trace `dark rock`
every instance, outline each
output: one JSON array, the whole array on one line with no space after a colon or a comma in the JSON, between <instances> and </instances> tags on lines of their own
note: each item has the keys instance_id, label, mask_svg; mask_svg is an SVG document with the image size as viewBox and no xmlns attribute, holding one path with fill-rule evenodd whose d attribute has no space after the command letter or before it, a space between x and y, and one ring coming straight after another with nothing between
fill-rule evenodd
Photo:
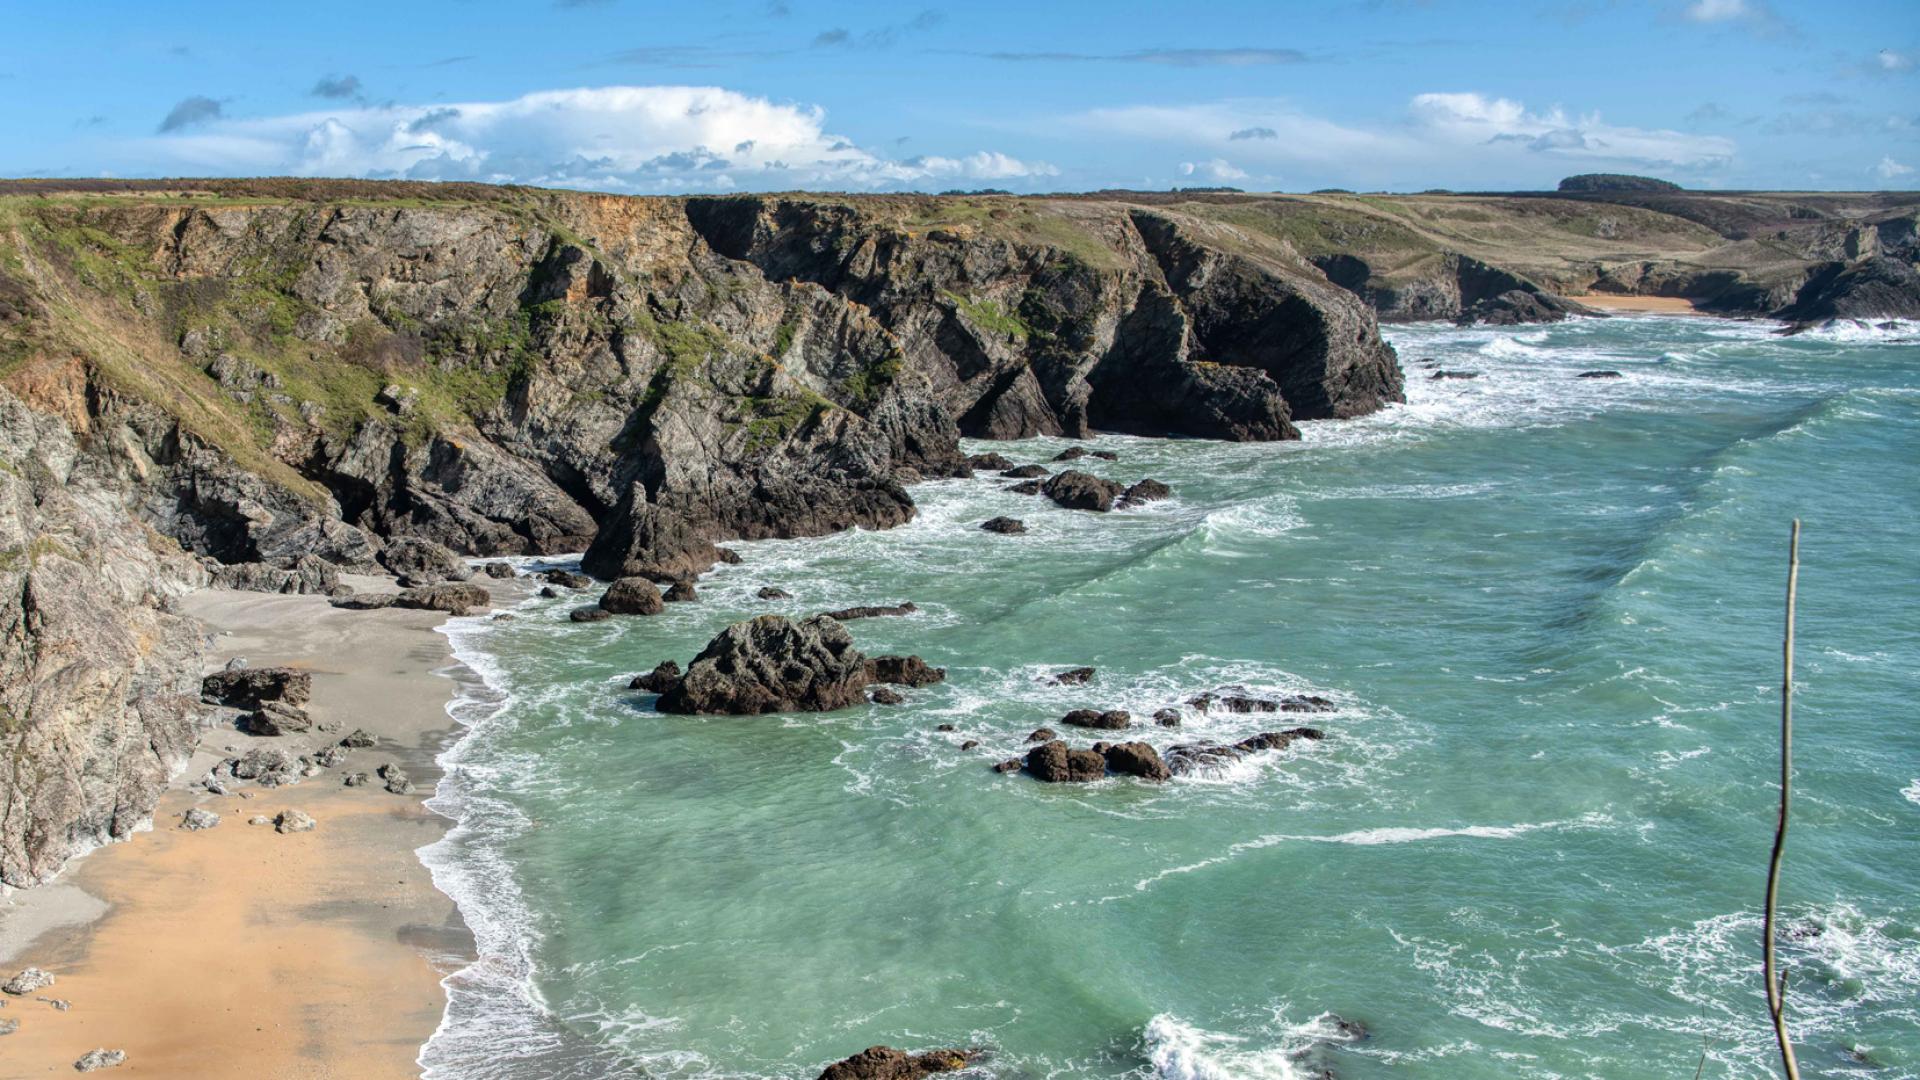
<instances>
[{"instance_id":1,"label":"dark rock","mask_svg":"<svg viewBox=\"0 0 1920 1080\"><path fill-rule=\"evenodd\" d=\"M865 673L868 680L872 682L911 687L920 687L945 681L946 669L932 667L917 655L905 656L881 656L868 659L865 663Z\"/></svg>"},{"instance_id":2,"label":"dark rock","mask_svg":"<svg viewBox=\"0 0 1920 1080\"><path fill-rule=\"evenodd\" d=\"M301 554L290 567L264 562L250 562L225 564L213 559L203 560L211 576L210 585L216 588L298 595L350 596L353 590L339 582L339 569L333 564L312 554Z\"/></svg>"},{"instance_id":3,"label":"dark rock","mask_svg":"<svg viewBox=\"0 0 1920 1080\"><path fill-rule=\"evenodd\" d=\"M1085 457L1092 457L1108 461L1118 461L1118 456L1115 452L1100 450L1092 450L1079 446L1075 446L1063 451L1050 460L1057 462L1066 462L1078 460Z\"/></svg>"},{"instance_id":4,"label":"dark rock","mask_svg":"<svg viewBox=\"0 0 1920 1080\"><path fill-rule=\"evenodd\" d=\"M1009 517L999 516L988 520L979 527L983 530L993 533L1007 535L1023 534L1028 530L1021 520Z\"/></svg>"},{"instance_id":5,"label":"dark rock","mask_svg":"<svg viewBox=\"0 0 1920 1080\"><path fill-rule=\"evenodd\" d=\"M971 751L977 748L982 744L977 740L966 740L960 745L959 749L963 752Z\"/></svg>"},{"instance_id":6,"label":"dark rock","mask_svg":"<svg viewBox=\"0 0 1920 1080\"><path fill-rule=\"evenodd\" d=\"M629 689L642 690L657 694L664 694L677 685L683 674L677 662L670 659L660 662L651 672L634 677L629 684Z\"/></svg>"},{"instance_id":7,"label":"dark rock","mask_svg":"<svg viewBox=\"0 0 1920 1080\"><path fill-rule=\"evenodd\" d=\"M1072 710L1061 718L1061 723L1071 726L1104 730L1121 730L1130 726L1131 718L1127 711L1113 710L1103 712L1087 709Z\"/></svg>"},{"instance_id":8,"label":"dark rock","mask_svg":"<svg viewBox=\"0 0 1920 1080\"><path fill-rule=\"evenodd\" d=\"M1170 487L1156 480L1146 477L1127 488L1122 494L1118 502L1122 508L1171 497L1173 493Z\"/></svg>"},{"instance_id":9,"label":"dark rock","mask_svg":"<svg viewBox=\"0 0 1920 1080\"><path fill-rule=\"evenodd\" d=\"M1003 470L1000 475L1005 478L1012 479L1031 479L1048 477L1050 471L1044 467L1036 464L1031 464Z\"/></svg>"},{"instance_id":10,"label":"dark rock","mask_svg":"<svg viewBox=\"0 0 1920 1080\"><path fill-rule=\"evenodd\" d=\"M385 781L384 786L389 793L400 795L409 795L416 789L407 774L396 763L389 763L379 767L377 771L378 776Z\"/></svg>"},{"instance_id":11,"label":"dark rock","mask_svg":"<svg viewBox=\"0 0 1920 1080\"><path fill-rule=\"evenodd\" d=\"M1371 1032L1367 1025L1362 1021L1337 1015L1331 1015L1330 1019L1335 1031L1347 1041L1363 1041L1371 1038Z\"/></svg>"},{"instance_id":12,"label":"dark rock","mask_svg":"<svg viewBox=\"0 0 1920 1080\"><path fill-rule=\"evenodd\" d=\"M1181 713L1177 710L1168 708L1156 711L1153 715L1156 724L1163 727L1179 727L1182 722Z\"/></svg>"},{"instance_id":13,"label":"dark rock","mask_svg":"<svg viewBox=\"0 0 1920 1080\"><path fill-rule=\"evenodd\" d=\"M1016 467L1012 460L997 452L989 452L970 456L967 460L968 465L974 469L982 471L1003 471Z\"/></svg>"},{"instance_id":14,"label":"dark rock","mask_svg":"<svg viewBox=\"0 0 1920 1080\"><path fill-rule=\"evenodd\" d=\"M905 702L905 697L898 692L883 686L871 690L868 695L868 700L874 704L889 705L898 705Z\"/></svg>"},{"instance_id":15,"label":"dark rock","mask_svg":"<svg viewBox=\"0 0 1920 1080\"><path fill-rule=\"evenodd\" d=\"M944 723L936 726L936 731L945 733L949 733L956 730L955 725L948 723Z\"/></svg>"},{"instance_id":16,"label":"dark rock","mask_svg":"<svg viewBox=\"0 0 1920 1080\"><path fill-rule=\"evenodd\" d=\"M1791 303L1773 312L1773 317L1795 324L1819 323L1831 319L1920 319L1920 272L1901 258L1875 254L1856 263L1832 262L1817 268L1800 288Z\"/></svg>"},{"instance_id":17,"label":"dark rock","mask_svg":"<svg viewBox=\"0 0 1920 1080\"><path fill-rule=\"evenodd\" d=\"M540 575L543 581L549 584L574 589L585 589L593 586L595 580L588 575L562 569L549 569Z\"/></svg>"},{"instance_id":18,"label":"dark rock","mask_svg":"<svg viewBox=\"0 0 1920 1080\"><path fill-rule=\"evenodd\" d=\"M732 549L724 547L715 547L714 552L717 563L727 565L740 565L743 561L742 556Z\"/></svg>"},{"instance_id":19,"label":"dark rock","mask_svg":"<svg viewBox=\"0 0 1920 1080\"><path fill-rule=\"evenodd\" d=\"M1031 480L1008 486L1004 490L1012 493L1024 495L1037 495L1041 493L1042 485L1038 480Z\"/></svg>"},{"instance_id":20,"label":"dark rock","mask_svg":"<svg viewBox=\"0 0 1920 1080\"><path fill-rule=\"evenodd\" d=\"M357 728L339 740L338 745L350 748L369 748L375 745L375 737L363 729Z\"/></svg>"},{"instance_id":21,"label":"dark rock","mask_svg":"<svg viewBox=\"0 0 1920 1080\"><path fill-rule=\"evenodd\" d=\"M1269 713L1281 710L1281 703L1273 700L1256 698L1237 693L1208 692L1191 699L1186 703L1202 712L1210 712L1216 709L1237 714Z\"/></svg>"},{"instance_id":22,"label":"dark rock","mask_svg":"<svg viewBox=\"0 0 1920 1080\"><path fill-rule=\"evenodd\" d=\"M1114 772L1155 781L1170 779L1171 772L1154 747L1144 742L1125 742L1106 746L1103 751L1106 767Z\"/></svg>"},{"instance_id":23,"label":"dark rock","mask_svg":"<svg viewBox=\"0 0 1920 1080\"><path fill-rule=\"evenodd\" d=\"M455 554L434 541L412 536L403 536L391 540L378 556L379 563L395 576L425 585L464 581L472 577L472 570Z\"/></svg>"},{"instance_id":24,"label":"dark rock","mask_svg":"<svg viewBox=\"0 0 1920 1080\"><path fill-rule=\"evenodd\" d=\"M201 683L202 699L210 703L240 708L254 708L266 701L276 701L291 705L299 705L311 700L312 673L284 667L225 669L204 677Z\"/></svg>"},{"instance_id":25,"label":"dark rock","mask_svg":"<svg viewBox=\"0 0 1920 1080\"><path fill-rule=\"evenodd\" d=\"M330 604L333 608L348 610L377 610L392 607L399 594L395 593L361 593L330 599Z\"/></svg>"},{"instance_id":26,"label":"dark rock","mask_svg":"<svg viewBox=\"0 0 1920 1080\"><path fill-rule=\"evenodd\" d=\"M1106 772L1106 759L1101 753L1088 749L1071 749L1063 740L1054 740L1030 750L1025 757L1025 770L1039 779L1048 782L1087 782L1102 779Z\"/></svg>"},{"instance_id":27,"label":"dark rock","mask_svg":"<svg viewBox=\"0 0 1920 1080\"><path fill-rule=\"evenodd\" d=\"M301 733L311 730L313 726L312 718L302 708L279 701L265 701L247 718L246 729L252 734L264 736L277 736Z\"/></svg>"},{"instance_id":28,"label":"dark rock","mask_svg":"<svg viewBox=\"0 0 1920 1080\"><path fill-rule=\"evenodd\" d=\"M1004 760L993 765L991 770L999 774L1005 774L1015 772L1022 768L1023 764L1022 759L1014 758Z\"/></svg>"},{"instance_id":29,"label":"dark rock","mask_svg":"<svg viewBox=\"0 0 1920 1080\"><path fill-rule=\"evenodd\" d=\"M1291 695L1280 700L1279 711L1294 713L1323 713L1336 711L1337 705L1330 699L1317 695Z\"/></svg>"},{"instance_id":30,"label":"dark rock","mask_svg":"<svg viewBox=\"0 0 1920 1080\"><path fill-rule=\"evenodd\" d=\"M482 569L486 576L496 579L510 579L516 576L516 572L512 564L502 561L494 561L484 564Z\"/></svg>"},{"instance_id":31,"label":"dark rock","mask_svg":"<svg viewBox=\"0 0 1920 1080\"><path fill-rule=\"evenodd\" d=\"M824 613L823 617L843 622L872 617L895 616L904 616L917 612L917 606L910 601L894 606L860 606Z\"/></svg>"},{"instance_id":32,"label":"dark rock","mask_svg":"<svg viewBox=\"0 0 1920 1080\"><path fill-rule=\"evenodd\" d=\"M973 1052L954 1049L931 1051L917 1056L885 1046L874 1046L828 1067L819 1075L818 1080L918 1080L932 1074L961 1070L977 1055Z\"/></svg>"},{"instance_id":33,"label":"dark rock","mask_svg":"<svg viewBox=\"0 0 1920 1080\"><path fill-rule=\"evenodd\" d=\"M1620 371L1607 369L1597 369L1580 372L1576 377L1582 379L1615 379L1624 377Z\"/></svg>"},{"instance_id":34,"label":"dark rock","mask_svg":"<svg viewBox=\"0 0 1920 1080\"><path fill-rule=\"evenodd\" d=\"M1079 667L1060 672L1052 677L1051 682L1061 685L1086 685L1093 679L1096 673L1095 669L1091 667Z\"/></svg>"},{"instance_id":35,"label":"dark rock","mask_svg":"<svg viewBox=\"0 0 1920 1080\"><path fill-rule=\"evenodd\" d=\"M550 599L559 598L562 594L555 588L549 585L541 588L538 594L541 598Z\"/></svg>"},{"instance_id":36,"label":"dark rock","mask_svg":"<svg viewBox=\"0 0 1920 1080\"><path fill-rule=\"evenodd\" d=\"M697 600L697 592L693 583L685 581L678 581L671 584L663 598L665 602L673 603L680 602L691 602Z\"/></svg>"},{"instance_id":37,"label":"dark rock","mask_svg":"<svg viewBox=\"0 0 1920 1080\"><path fill-rule=\"evenodd\" d=\"M1278 732L1265 732L1239 741L1231 746L1216 744L1184 744L1170 748L1165 759L1173 774L1178 775L1231 762L1252 753L1284 749L1297 740L1317 741L1325 737L1321 730L1310 728L1296 728Z\"/></svg>"},{"instance_id":38,"label":"dark rock","mask_svg":"<svg viewBox=\"0 0 1920 1080\"><path fill-rule=\"evenodd\" d=\"M756 597L763 600L774 600L791 599L792 595L783 589L771 586L760 588L756 593Z\"/></svg>"},{"instance_id":39,"label":"dark rock","mask_svg":"<svg viewBox=\"0 0 1920 1080\"><path fill-rule=\"evenodd\" d=\"M570 621L577 623L587 623L607 620L613 618L613 612L601 607L593 606L575 608L569 614Z\"/></svg>"},{"instance_id":40,"label":"dark rock","mask_svg":"<svg viewBox=\"0 0 1920 1080\"><path fill-rule=\"evenodd\" d=\"M491 605L491 594L483 586L467 583L443 584L404 590L395 598L393 606L446 612L456 616L465 616L474 608L483 608Z\"/></svg>"},{"instance_id":41,"label":"dark rock","mask_svg":"<svg viewBox=\"0 0 1920 1080\"><path fill-rule=\"evenodd\" d=\"M1123 492L1119 484L1075 470L1069 470L1049 478L1042 486L1041 491L1056 504L1068 509L1108 512Z\"/></svg>"},{"instance_id":42,"label":"dark rock","mask_svg":"<svg viewBox=\"0 0 1920 1080\"><path fill-rule=\"evenodd\" d=\"M1058 737L1056 732L1052 728L1042 727L1032 732L1025 741L1029 743L1040 743L1052 741Z\"/></svg>"},{"instance_id":43,"label":"dark rock","mask_svg":"<svg viewBox=\"0 0 1920 1080\"><path fill-rule=\"evenodd\" d=\"M319 750L312 757L312 761L323 768L331 768L337 766L349 756L350 752L346 747L336 744Z\"/></svg>"},{"instance_id":44,"label":"dark rock","mask_svg":"<svg viewBox=\"0 0 1920 1080\"><path fill-rule=\"evenodd\" d=\"M652 616L664 610L664 599L653 582L642 576L622 577L612 583L599 600L599 607L607 613L616 614Z\"/></svg>"},{"instance_id":45,"label":"dark rock","mask_svg":"<svg viewBox=\"0 0 1920 1080\"><path fill-rule=\"evenodd\" d=\"M769 615L734 624L713 639L689 666L681 682L659 700L658 709L667 713L748 715L790 711L830 711L858 703L868 680L864 658L844 627L831 617L818 616L796 623L780 616Z\"/></svg>"},{"instance_id":46,"label":"dark rock","mask_svg":"<svg viewBox=\"0 0 1920 1080\"><path fill-rule=\"evenodd\" d=\"M1480 377L1480 373L1476 371L1444 370L1437 370L1430 376L1431 380L1470 380Z\"/></svg>"}]
</instances>

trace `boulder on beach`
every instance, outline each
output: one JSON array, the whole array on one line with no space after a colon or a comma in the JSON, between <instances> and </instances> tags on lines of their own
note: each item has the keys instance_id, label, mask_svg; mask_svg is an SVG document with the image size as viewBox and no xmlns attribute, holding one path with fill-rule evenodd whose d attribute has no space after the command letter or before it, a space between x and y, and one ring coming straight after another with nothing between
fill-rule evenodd
<instances>
[{"instance_id":1,"label":"boulder on beach","mask_svg":"<svg viewBox=\"0 0 1920 1080\"><path fill-rule=\"evenodd\" d=\"M405 589L394 598L392 606L414 609L441 611L457 616L468 615L471 609L489 607L492 601L490 592L480 585L468 583L448 583Z\"/></svg>"},{"instance_id":2,"label":"boulder on beach","mask_svg":"<svg viewBox=\"0 0 1920 1080\"><path fill-rule=\"evenodd\" d=\"M24 996L54 984L55 978L51 973L36 967L29 967L20 971L0 986L0 992L15 996Z\"/></svg>"},{"instance_id":3,"label":"boulder on beach","mask_svg":"<svg viewBox=\"0 0 1920 1080\"><path fill-rule=\"evenodd\" d=\"M291 705L301 705L311 699L312 676L310 672L284 667L244 668L224 670L204 677L201 685L202 699L208 703L240 708L254 708L267 701L282 702Z\"/></svg>"},{"instance_id":4,"label":"boulder on beach","mask_svg":"<svg viewBox=\"0 0 1920 1080\"><path fill-rule=\"evenodd\" d=\"M312 831L317 823L311 815L300 809L286 809L276 815L273 822L276 832L283 834Z\"/></svg>"},{"instance_id":5,"label":"boulder on beach","mask_svg":"<svg viewBox=\"0 0 1920 1080\"><path fill-rule=\"evenodd\" d=\"M290 751L277 747L262 747L249 751L241 757L232 761L228 771L236 778L253 780L263 786L276 787L297 782L304 769L303 763Z\"/></svg>"},{"instance_id":6,"label":"boulder on beach","mask_svg":"<svg viewBox=\"0 0 1920 1080\"><path fill-rule=\"evenodd\" d=\"M1124 490L1118 483L1075 470L1069 470L1049 478L1041 488L1041 492L1062 508L1103 512L1110 511Z\"/></svg>"},{"instance_id":7,"label":"boulder on beach","mask_svg":"<svg viewBox=\"0 0 1920 1080\"><path fill-rule=\"evenodd\" d=\"M607 613L614 614L651 616L664 611L664 599L655 584L644 576L628 576L614 581L600 598L599 607Z\"/></svg>"},{"instance_id":8,"label":"boulder on beach","mask_svg":"<svg viewBox=\"0 0 1920 1080\"><path fill-rule=\"evenodd\" d=\"M944 681L946 674L945 669L932 667L917 655L905 656L881 656L868 659L864 664L868 681L910 687L918 687L935 684Z\"/></svg>"},{"instance_id":9,"label":"boulder on beach","mask_svg":"<svg viewBox=\"0 0 1920 1080\"><path fill-rule=\"evenodd\" d=\"M827 1067L819 1076L817 1080L918 1080L932 1074L956 1071L967 1066L978 1054L973 1051L953 1049L937 1050L915 1055L886 1046L875 1046Z\"/></svg>"},{"instance_id":10,"label":"boulder on beach","mask_svg":"<svg viewBox=\"0 0 1920 1080\"><path fill-rule=\"evenodd\" d=\"M126 1061L127 1056L124 1050L97 1048L90 1051L74 1062L73 1068L79 1072L89 1072L121 1065Z\"/></svg>"},{"instance_id":11,"label":"boulder on beach","mask_svg":"<svg viewBox=\"0 0 1920 1080\"><path fill-rule=\"evenodd\" d=\"M345 610L378 610L394 606L399 593L358 593L334 598L328 601L333 608Z\"/></svg>"},{"instance_id":12,"label":"boulder on beach","mask_svg":"<svg viewBox=\"0 0 1920 1080\"><path fill-rule=\"evenodd\" d=\"M983 523L980 527L983 531L1005 535L1013 535L1024 534L1027 530L1024 522L1019 519L1003 516L997 516Z\"/></svg>"},{"instance_id":13,"label":"boulder on beach","mask_svg":"<svg viewBox=\"0 0 1920 1080\"><path fill-rule=\"evenodd\" d=\"M473 572L459 556L440 544L418 537L398 537L388 542L377 558L380 565L397 577L421 585L429 585L449 581L460 582L470 578Z\"/></svg>"},{"instance_id":14,"label":"boulder on beach","mask_svg":"<svg viewBox=\"0 0 1920 1080\"><path fill-rule=\"evenodd\" d=\"M714 638L690 664L679 684L662 696L656 707L665 713L743 715L796 711L831 711L859 703L869 681L865 661L845 627L831 616L815 616L797 623L782 616L768 615L731 625Z\"/></svg>"},{"instance_id":15,"label":"boulder on beach","mask_svg":"<svg viewBox=\"0 0 1920 1080\"><path fill-rule=\"evenodd\" d=\"M917 606L911 602L905 602L898 605L888 606L857 606L825 613L821 616L842 622L874 617L903 616L918 612Z\"/></svg>"},{"instance_id":16,"label":"boulder on beach","mask_svg":"<svg viewBox=\"0 0 1920 1080\"><path fill-rule=\"evenodd\" d=\"M246 719L246 730L252 734L264 736L278 736L308 732L313 728L313 722L307 711L283 701L263 701Z\"/></svg>"},{"instance_id":17,"label":"boulder on beach","mask_svg":"<svg viewBox=\"0 0 1920 1080\"><path fill-rule=\"evenodd\" d=\"M199 807L194 807L186 811L182 816L179 828L189 831L200 831L218 826L221 817L215 812Z\"/></svg>"},{"instance_id":18,"label":"boulder on beach","mask_svg":"<svg viewBox=\"0 0 1920 1080\"><path fill-rule=\"evenodd\" d=\"M1025 769L1038 779L1047 782L1088 782L1105 777L1107 767L1104 755L1091 749L1072 749L1065 741L1056 739L1030 750L1025 757Z\"/></svg>"},{"instance_id":19,"label":"boulder on beach","mask_svg":"<svg viewBox=\"0 0 1920 1080\"><path fill-rule=\"evenodd\" d=\"M1129 727L1131 723L1131 717L1128 712L1121 710L1098 711L1089 709L1077 709L1071 711L1062 717L1060 722L1069 726L1105 730L1120 730Z\"/></svg>"},{"instance_id":20,"label":"boulder on beach","mask_svg":"<svg viewBox=\"0 0 1920 1080\"><path fill-rule=\"evenodd\" d=\"M660 662L651 672L636 676L629 682L629 689L641 690L657 694L664 694L678 684L682 676L680 665L675 661L670 659Z\"/></svg>"},{"instance_id":21,"label":"boulder on beach","mask_svg":"<svg viewBox=\"0 0 1920 1080\"><path fill-rule=\"evenodd\" d=\"M375 743L375 736L363 729L357 728L340 739L338 745L349 748L371 748Z\"/></svg>"}]
</instances>

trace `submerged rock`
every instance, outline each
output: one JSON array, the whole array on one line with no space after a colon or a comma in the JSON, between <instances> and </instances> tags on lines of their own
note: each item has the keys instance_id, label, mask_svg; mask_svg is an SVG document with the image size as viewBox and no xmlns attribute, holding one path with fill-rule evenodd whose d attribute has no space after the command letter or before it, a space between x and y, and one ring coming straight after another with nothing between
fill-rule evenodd
<instances>
[{"instance_id":1,"label":"submerged rock","mask_svg":"<svg viewBox=\"0 0 1920 1080\"><path fill-rule=\"evenodd\" d=\"M831 612L823 613L823 617L843 622L873 617L902 616L913 614L919 610L912 601L892 606L858 606Z\"/></svg>"},{"instance_id":2,"label":"submerged rock","mask_svg":"<svg viewBox=\"0 0 1920 1080\"><path fill-rule=\"evenodd\" d=\"M883 686L874 689L868 693L868 700L874 704L889 705L898 705L904 703L906 699L903 695L896 691Z\"/></svg>"},{"instance_id":3,"label":"submerged rock","mask_svg":"<svg viewBox=\"0 0 1920 1080\"><path fill-rule=\"evenodd\" d=\"M970 456L966 461L970 468L982 471L1003 471L1015 467L1015 463L1010 459L997 452L989 452Z\"/></svg>"},{"instance_id":4,"label":"submerged rock","mask_svg":"<svg viewBox=\"0 0 1920 1080\"><path fill-rule=\"evenodd\" d=\"M1324 733L1317 729L1301 727L1279 732L1264 732L1230 745L1214 744L1185 744L1172 747L1164 757L1173 775L1179 775L1232 762L1252 753L1284 749L1299 740L1318 741L1324 738Z\"/></svg>"},{"instance_id":5,"label":"submerged rock","mask_svg":"<svg viewBox=\"0 0 1920 1080\"><path fill-rule=\"evenodd\" d=\"M550 569L541 574L542 580L549 584L574 589L586 589L593 586L595 580L586 574L560 569Z\"/></svg>"},{"instance_id":6,"label":"submerged rock","mask_svg":"<svg viewBox=\"0 0 1920 1080\"><path fill-rule=\"evenodd\" d=\"M1169 486L1151 478L1145 478L1126 488L1120 497L1119 504L1123 508L1172 497L1173 492Z\"/></svg>"},{"instance_id":7,"label":"submerged rock","mask_svg":"<svg viewBox=\"0 0 1920 1080\"><path fill-rule=\"evenodd\" d=\"M1471 380L1480 377L1480 373L1476 371L1447 370L1443 369L1434 372L1429 378L1434 381L1449 380Z\"/></svg>"},{"instance_id":8,"label":"submerged rock","mask_svg":"<svg viewBox=\"0 0 1920 1080\"><path fill-rule=\"evenodd\" d=\"M1058 673L1052 677L1051 682L1061 685L1084 685L1090 682L1096 674L1096 670L1092 667L1077 667Z\"/></svg>"},{"instance_id":9,"label":"submerged rock","mask_svg":"<svg viewBox=\"0 0 1920 1080\"><path fill-rule=\"evenodd\" d=\"M1013 758L1000 761L992 766L992 771L998 774L1005 774L1018 771L1024 766L1021 758Z\"/></svg>"},{"instance_id":10,"label":"submerged rock","mask_svg":"<svg viewBox=\"0 0 1920 1080\"><path fill-rule=\"evenodd\" d=\"M1153 714L1153 718L1158 726L1167 727L1179 727L1182 722L1182 715L1177 709L1166 708L1158 710Z\"/></svg>"},{"instance_id":11,"label":"submerged rock","mask_svg":"<svg viewBox=\"0 0 1920 1080\"><path fill-rule=\"evenodd\" d=\"M601 607L592 606L573 609L569 614L570 621L577 623L599 622L613 618L613 612Z\"/></svg>"},{"instance_id":12,"label":"submerged rock","mask_svg":"<svg viewBox=\"0 0 1920 1080\"><path fill-rule=\"evenodd\" d=\"M918 1080L932 1074L956 1071L963 1068L977 1056L976 1052L954 1049L940 1050L914 1055L886 1046L874 1046L828 1067L819 1075L818 1080Z\"/></svg>"},{"instance_id":13,"label":"submerged rock","mask_svg":"<svg viewBox=\"0 0 1920 1080\"><path fill-rule=\"evenodd\" d=\"M661 697L657 707L666 713L748 715L790 711L831 711L859 703L869 679L864 658L843 625L833 618L819 615L797 623L781 616L768 615L731 625L707 645L688 667L680 683Z\"/></svg>"},{"instance_id":14,"label":"submerged rock","mask_svg":"<svg viewBox=\"0 0 1920 1080\"><path fill-rule=\"evenodd\" d=\"M1029 480L1006 487L1004 490L1012 493L1031 496L1041 494L1042 484L1036 480Z\"/></svg>"},{"instance_id":15,"label":"submerged rock","mask_svg":"<svg viewBox=\"0 0 1920 1080\"><path fill-rule=\"evenodd\" d=\"M1580 372L1576 377L1582 379L1615 379L1624 377L1620 371L1607 369L1598 369Z\"/></svg>"}]
</instances>

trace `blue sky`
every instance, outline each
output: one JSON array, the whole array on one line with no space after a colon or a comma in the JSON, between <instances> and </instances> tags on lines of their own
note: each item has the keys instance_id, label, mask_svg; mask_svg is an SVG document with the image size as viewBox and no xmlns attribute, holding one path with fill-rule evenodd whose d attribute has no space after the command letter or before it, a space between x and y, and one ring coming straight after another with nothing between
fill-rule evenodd
<instances>
[{"instance_id":1,"label":"blue sky","mask_svg":"<svg viewBox=\"0 0 1920 1080\"><path fill-rule=\"evenodd\" d=\"M901 190L996 187L1030 191L1230 185L1253 190L1542 188L1582 171L1640 171L1707 188L1920 188L1920 0L1540 0L1527 4L1426 0L1177 3L983 0L922 6L818 0L398 0L297 5L117 1L16 12L0 48L0 176L324 175L508 181L636 193L776 189Z\"/></svg>"}]
</instances>

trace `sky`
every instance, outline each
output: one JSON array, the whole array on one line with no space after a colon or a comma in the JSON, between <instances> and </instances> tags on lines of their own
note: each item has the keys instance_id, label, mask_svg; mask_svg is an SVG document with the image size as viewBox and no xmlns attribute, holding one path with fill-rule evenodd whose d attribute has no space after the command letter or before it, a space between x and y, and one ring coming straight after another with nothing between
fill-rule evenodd
<instances>
[{"instance_id":1,"label":"sky","mask_svg":"<svg viewBox=\"0 0 1920 1080\"><path fill-rule=\"evenodd\" d=\"M629 193L1003 189L1026 192L1231 186L1253 191L1547 189L1574 172L1655 174L1695 188L1920 189L1920 0L1535 0L1527 4L1432 0L1219 0L1183 3L1077 0L870 3L863 0L334 0L328 5L106 0L67 7L18 4L0 44L0 175L14 177L299 175L495 181Z\"/></svg>"}]
</instances>

